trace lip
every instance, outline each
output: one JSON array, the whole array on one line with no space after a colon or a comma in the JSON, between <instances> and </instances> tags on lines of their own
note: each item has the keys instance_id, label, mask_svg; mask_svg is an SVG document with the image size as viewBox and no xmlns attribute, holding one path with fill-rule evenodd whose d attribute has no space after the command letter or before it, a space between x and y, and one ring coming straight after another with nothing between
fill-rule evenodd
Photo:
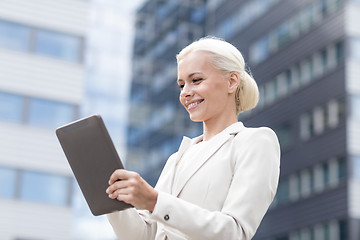
<instances>
[{"instance_id":1,"label":"lip","mask_svg":"<svg viewBox=\"0 0 360 240\"><path fill-rule=\"evenodd\" d=\"M190 102L186 102L186 104L185 105L187 110L190 111L198 107L200 103L201 104L204 100L205 99L197 99L199 100L194 100Z\"/></svg>"}]
</instances>

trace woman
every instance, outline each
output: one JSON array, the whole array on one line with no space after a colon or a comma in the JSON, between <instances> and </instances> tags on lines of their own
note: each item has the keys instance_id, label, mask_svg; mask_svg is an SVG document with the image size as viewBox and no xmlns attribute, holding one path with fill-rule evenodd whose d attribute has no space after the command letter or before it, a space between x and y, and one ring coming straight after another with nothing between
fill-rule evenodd
<instances>
[{"instance_id":1,"label":"woman","mask_svg":"<svg viewBox=\"0 0 360 240\"><path fill-rule=\"evenodd\" d=\"M169 158L154 189L142 179L138 173L117 169L110 178L107 192L110 198L124 201L131 204L137 208L109 214L108 218L119 239L214 239L218 240L243 239L252 239L276 192L279 174L280 151L278 141L274 132L268 128L246 128L236 119L239 113L253 108L258 100L258 89L255 81L244 69L245 64L241 53L232 45L222 40L207 37L193 43L183 49L177 56L178 70L177 82L180 88L180 101L190 115L191 121L203 121L203 135L192 139L184 137L178 151Z\"/></svg>"}]
</instances>

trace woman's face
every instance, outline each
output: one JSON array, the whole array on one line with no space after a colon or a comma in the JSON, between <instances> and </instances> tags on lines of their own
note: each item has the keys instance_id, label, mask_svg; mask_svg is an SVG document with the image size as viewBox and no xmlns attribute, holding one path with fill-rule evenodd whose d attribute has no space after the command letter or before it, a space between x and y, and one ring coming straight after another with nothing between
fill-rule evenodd
<instances>
[{"instance_id":1,"label":"woman's face","mask_svg":"<svg viewBox=\"0 0 360 240\"><path fill-rule=\"evenodd\" d=\"M181 90L179 99L181 103L189 113L191 121L206 121L214 119L220 119L221 116L227 113L229 108L234 106L230 103L234 103L233 96L230 98L229 87L228 74L226 75L214 68L210 60L210 56L204 52L199 51L195 52L191 52L178 62L178 78L177 82Z\"/></svg>"}]
</instances>

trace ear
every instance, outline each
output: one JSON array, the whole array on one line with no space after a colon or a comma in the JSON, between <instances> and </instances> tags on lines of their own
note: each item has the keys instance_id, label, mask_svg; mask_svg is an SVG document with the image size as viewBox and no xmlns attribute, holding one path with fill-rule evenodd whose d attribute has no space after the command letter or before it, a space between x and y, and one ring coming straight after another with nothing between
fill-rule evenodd
<instances>
[{"instance_id":1,"label":"ear","mask_svg":"<svg viewBox=\"0 0 360 240\"><path fill-rule=\"evenodd\" d=\"M235 92L236 92L236 90L240 83L239 74L236 72L232 72L231 71L230 76L228 80L229 85L228 86L228 93L231 94Z\"/></svg>"}]
</instances>

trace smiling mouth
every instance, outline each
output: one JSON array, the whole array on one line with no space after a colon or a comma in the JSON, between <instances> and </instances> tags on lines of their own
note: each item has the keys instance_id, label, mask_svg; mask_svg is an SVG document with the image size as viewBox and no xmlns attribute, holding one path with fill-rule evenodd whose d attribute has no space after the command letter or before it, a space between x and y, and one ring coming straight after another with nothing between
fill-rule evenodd
<instances>
[{"instance_id":1,"label":"smiling mouth","mask_svg":"<svg viewBox=\"0 0 360 240\"><path fill-rule=\"evenodd\" d=\"M191 110L197 107L197 105L198 105L204 101L202 98L201 100L199 100L195 102L193 102L187 105L187 109L190 110Z\"/></svg>"}]
</instances>

